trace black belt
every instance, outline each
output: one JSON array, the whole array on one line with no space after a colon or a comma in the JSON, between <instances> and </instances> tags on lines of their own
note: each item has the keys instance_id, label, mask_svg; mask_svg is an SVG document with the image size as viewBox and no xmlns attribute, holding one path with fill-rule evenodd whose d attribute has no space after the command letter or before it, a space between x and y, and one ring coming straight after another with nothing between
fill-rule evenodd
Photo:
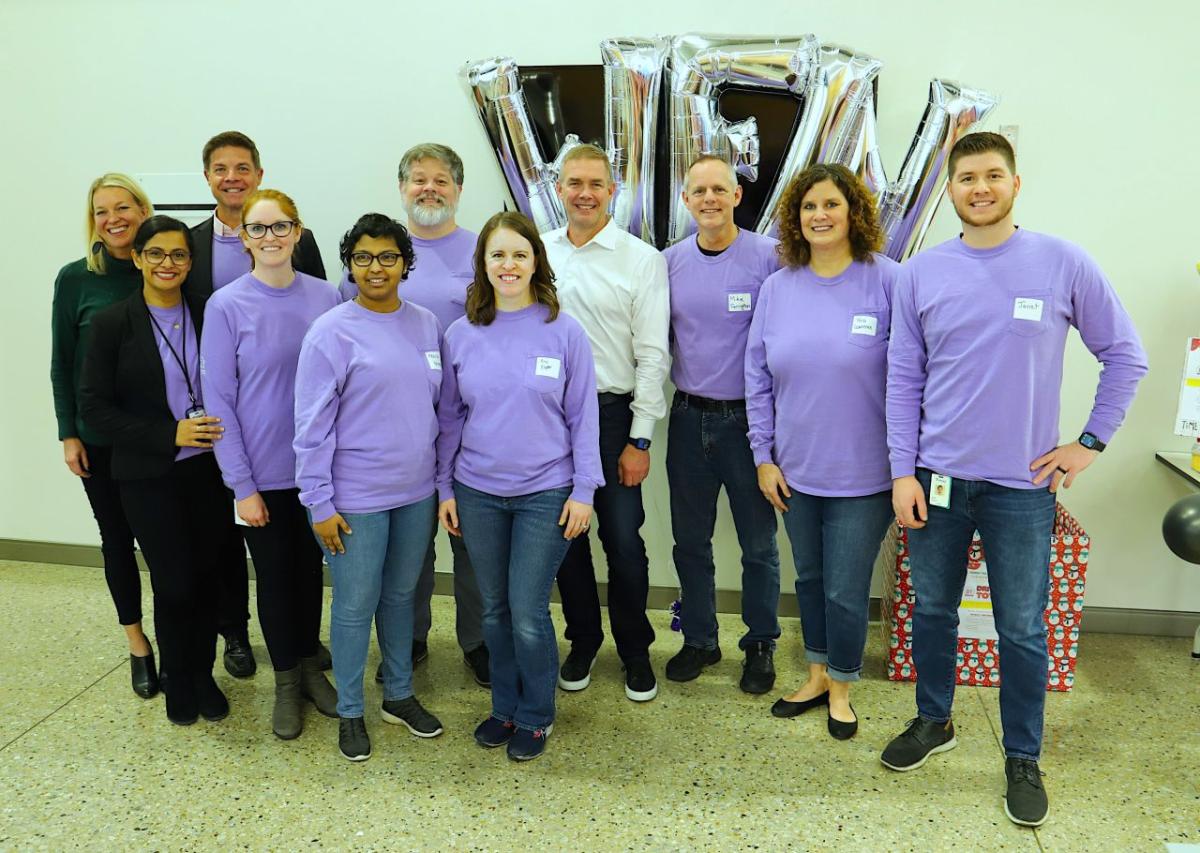
<instances>
[{"instance_id":1,"label":"black belt","mask_svg":"<svg viewBox=\"0 0 1200 853\"><path fill-rule=\"evenodd\" d=\"M600 392L598 394L599 405L604 406L620 403L628 403L632 401L633 396L632 392L626 393Z\"/></svg>"},{"instance_id":2,"label":"black belt","mask_svg":"<svg viewBox=\"0 0 1200 853\"><path fill-rule=\"evenodd\" d=\"M677 389L676 397L681 400L689 407L694 407L703 411L716 412L724 414L740 413L745 411L745 399L729 400L717 400L689 394Z\"/></svg>"}]
</instances>

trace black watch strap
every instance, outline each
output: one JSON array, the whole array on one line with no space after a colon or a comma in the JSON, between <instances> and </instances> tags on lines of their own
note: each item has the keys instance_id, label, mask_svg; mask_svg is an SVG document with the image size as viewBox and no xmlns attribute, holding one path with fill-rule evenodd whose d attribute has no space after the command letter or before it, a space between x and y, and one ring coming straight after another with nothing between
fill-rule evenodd
<instances>
[{"instance_id":1,"label":"black watch strap","mask_svg":"<svg viewBox=\"0 0 1200 853\"><path fill-rule=\"evenodd\" d=\"M1098 439L1094 434L1084 431L1077 441L1084 447L1097 452L1103 452L1107 445Z\"/></svg>"},{"instance_id":2,"label":"black watch strap","mask_svg":"<svg viewBox=\"0 0 1200 853\"><path fill-rule=\"evenodd\" d=\"M649 449L651 445L651 440L647 438L639 438L629 437L627 440L627 444L632 446L640 450L645 451Z\"/></svg>"}]
</instances>

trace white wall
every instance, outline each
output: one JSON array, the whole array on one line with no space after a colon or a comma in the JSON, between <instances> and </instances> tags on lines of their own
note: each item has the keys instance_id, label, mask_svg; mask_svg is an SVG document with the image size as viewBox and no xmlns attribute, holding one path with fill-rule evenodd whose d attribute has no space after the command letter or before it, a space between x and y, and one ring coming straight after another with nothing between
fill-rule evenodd
<instances>
[{"instance_id":1,"label":"white wall","mask_svg":"<svg viewBox=\"0 0 1200 853\"><path fill-rule=\"evenodd\" d=\"M265 157L266 183L293 194L333 268L338 235L367 209L400 213L394 184L398 155L413 142L436 140L455 146L467 164L461 223L476 229L505 197L500 175L455 73L463 60L505 53L527 64L597 63L600 37L689 31L813 33L883 59L879 122L886 166L894 177L921 113L930 77L948 77L1002 94L1003 102L988 125L1020 124L1020 224L1077 240L1098 258L1138 324L1153 364L1123 431L1064 500L1095 538L1087 597L1090 605L1200 611L1200 571L1175 559L1160 542L1161 513L1188 488L1153 460L1154 451L1188 446L1170 433L1184 336L1200 333L1196 296L1196 140L1200 139L1194 87L1200 75L1193 38L1194 8L1190 0L1154 0L1138 4L1068 2L811 4L772 0L737 7L724 0L650 4L637 0L582 4L450 2L407 13L408 4L363 0L352 3L247 3L228 0L182 3L6 0L0 8L0 67L6 127L0 143L3 184L0 339L0 537L95 544L98 538L81 489L62 465L48 386L49 312L52 280L60 265L82 254L81 222L86 185L101 171L174 172L198 170L201 145L215 131L237 127L256 139ZM661 431L646 505L654 584L673 584ZM1078 434L1092 400L1097 370L1075 336L1067 357L1062 427L1064 438ZM727 513L717 531L721 586L738 586L737 549ZM954 219L943 209L932 240L954 234ZM754 21L735 21L738 8L757 10Z\"/></svg>"}]
</instances>

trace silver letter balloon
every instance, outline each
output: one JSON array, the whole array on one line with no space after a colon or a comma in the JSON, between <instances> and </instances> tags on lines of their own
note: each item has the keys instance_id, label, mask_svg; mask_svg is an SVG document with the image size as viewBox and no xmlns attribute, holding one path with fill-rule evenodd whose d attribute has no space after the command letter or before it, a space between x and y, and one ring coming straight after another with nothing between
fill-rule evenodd
<instances>
[{"instance_id":1,"label":"silver letter balloon","mask_svg":"<svg viewBox=\"0 0 1200 853\"><path fill-rule=\"evenodd\" d=\"M604 87L604 144L617 181L611 213L620 227L654 245L668 245L684 238L696 228L681 199L687 168L700 154L713 154L729 162L743 181L757 182L760 172L760 122L752 115L733 122L721 114L721 96L727 93L767 93L791 99L797 114L778 164L752 227L761 233L774 233L779 203L790 180L814 163L840 163L859 175L878 199L880 218L886 236L885 253L899 261L918 251L945 188L947 155L955 142L991 113L998 104L997 96L944 79L931 80L928 102L896 180L889 182L882 166L876 130L877 79L883 62L840 45L822 44L816 36L727 36L693 33L673 37L604 39L600 45ZM564 154L580 142L575 134L565 134L557 152L543 151L521 86L521 72L514 58L499 57L469 62L460 71L516 206L544 232L566 223L554 186Z\"/></svg>"}]
</instances>

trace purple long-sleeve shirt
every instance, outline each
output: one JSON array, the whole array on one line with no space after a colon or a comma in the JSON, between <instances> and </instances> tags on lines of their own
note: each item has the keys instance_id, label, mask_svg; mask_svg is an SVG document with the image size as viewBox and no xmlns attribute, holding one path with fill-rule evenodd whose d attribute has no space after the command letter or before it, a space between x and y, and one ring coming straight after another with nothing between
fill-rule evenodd
<instances>
[{"instance_id":1,"label":"purple long-sleeve shirt","mask_svg":"<svg viewBox=\"0 0 1200 853\"><path fill-rule=\"evenodd\" d=\"M296 480L302 504L310 508L314 522L326 520L336 512L367 513L388 510L428 498L435 492L435 443L438 434L437 407L442 385L441 329L434 314L408 301L392 313L376 313L352 301L330 310L315 321L302 342L296 379L295 426Z\"/></svg>"},{"instance_id":2,"label":"purple long-sleeve shirt","mask_svg":"<svg viewBox=\"0 0 1200 853\"><path fill-rule=\"evenodd\" d=\"M157 326L152 332L163 367L167 402L172 415L177 421L186 419L187 412L193 405L192 398L194 394L196 405L202 405L203 401L200 377L200 357L194 323L183 302L170 308L147 305L151 318L151 324ZM191 447L179 447L175 459L180 461L209 451L209 448ZM180 360L186 365L188 373L186 379L180 365ZM190 381L192 396L188 391Z\"/></svg>"},{"instance_id":3,"label":"purple long-sleeve shirt","mask_svg":"<svg viewBox=\"0 0 1200 853\"><path fill-rule=\"evenodd\" d=\"M218 291L249 272L251 268L251 258L239 236L228 237L214 231L212 246L212 272L214 292Z\"/></svg>"},{"instance_id":4,"label":"purple long-sleeve shirt","mask_svg":"<svg viewBox=\"0 0 1200 853\"><path fill-rule=\"evenodd\" d=\"M741 229L731 245L717 256L704 255L693 236L665 250L669 277L673 365L670 373L675 386L686 393L719 400L741 400L745 395L744 364L746 340L762 282L780 268L775 239Z\"/></svg>"},{"instance_id":5,"label":"purple long-sleeve shirt","mask_svg":"<svg viewBox=\"0 0 1200 853\"><path fill-rule=\"evenodd\" d=\"M427 309L435 314L446 331L454 321L465 315L466 290L473 278L474 252L478 235L465 228L458 228L446 236L433 240L411 237L416 260L408 278L401 283L400 292L402 298ZM349 301L357 295L359 289L344 269L339 289L342 301Z\"/></svg>"},{"instance_id":6,"label":"purple long-sleeve shirt","mask_svg":"<svg viewBox=\"0 0 1200 853\"><path fill-rule=\"evenodd\" d=\"M298 272L288 288L271 288L249 272L214 293L206 305L204 331L201 344L201 374L207 413L222 418L223 436L214 448L224 481L239 501L259 491L295 488L296 462L293 449L295 385L297 363L303 338L315 319L338 304L337 291L327 282Z\"/></svg>"},{"instance_id":7,"label":"purple long-sleeve shirt","mask_svg":"<svg viewBox=\"0 0 1200 853\"><path fill-rule=\"evenodd\" d=\"M1103 365L1095 400L1085 428L1106 443L1117 429L1149 364L1133 324L1099 267L1082 249L1061 239L1021 229L992 249L972 249L956 238L917 255L904 265L897 287L889 359L887 417L892 477L911 476L918 465L957 478L988 481L1012 488L1035 488L1029 464L1058 445L1061 385L1065 342L1070 325L1077 328L1085 345Z\"/></svg>"},{"instance_id":8,"label":"purple long-sleeve shirt","mask_svg":"<svg viewBox=\"0 0 1200 853\"><path fill-rule=\"evenodd\" d=\"M439 416L441 431L438 440L438 491L442 501L453 497L452 480L491 494L509 497L572 485L572 500L591 505L595 489L604 484L599 455L599 415L593 358L587 335L578 321L563 312L547 324L548 308L538 303L514 312L498 312L490 326L474 326L464 318L456 322L445 335L446 372Z\"/></svg>"},{"instance_id":9,"label":"purple long-sleeve shirt","mask_svg":"<svg viewBox=\"0 0 1200 853\"><path fill-rule=\"evenodd\" d=\"M900 265L878 253L872 263L855 262L834 278L820 278L807 267L782 269L764 281L749 333L745 359L746 403L750 442L756 465L773 462L779 466L789 486L803 493L826 497L851 497L878 493L890 489L884 412L887 346L890 322L892 290Z\"/></svg>"}]
</instances>

